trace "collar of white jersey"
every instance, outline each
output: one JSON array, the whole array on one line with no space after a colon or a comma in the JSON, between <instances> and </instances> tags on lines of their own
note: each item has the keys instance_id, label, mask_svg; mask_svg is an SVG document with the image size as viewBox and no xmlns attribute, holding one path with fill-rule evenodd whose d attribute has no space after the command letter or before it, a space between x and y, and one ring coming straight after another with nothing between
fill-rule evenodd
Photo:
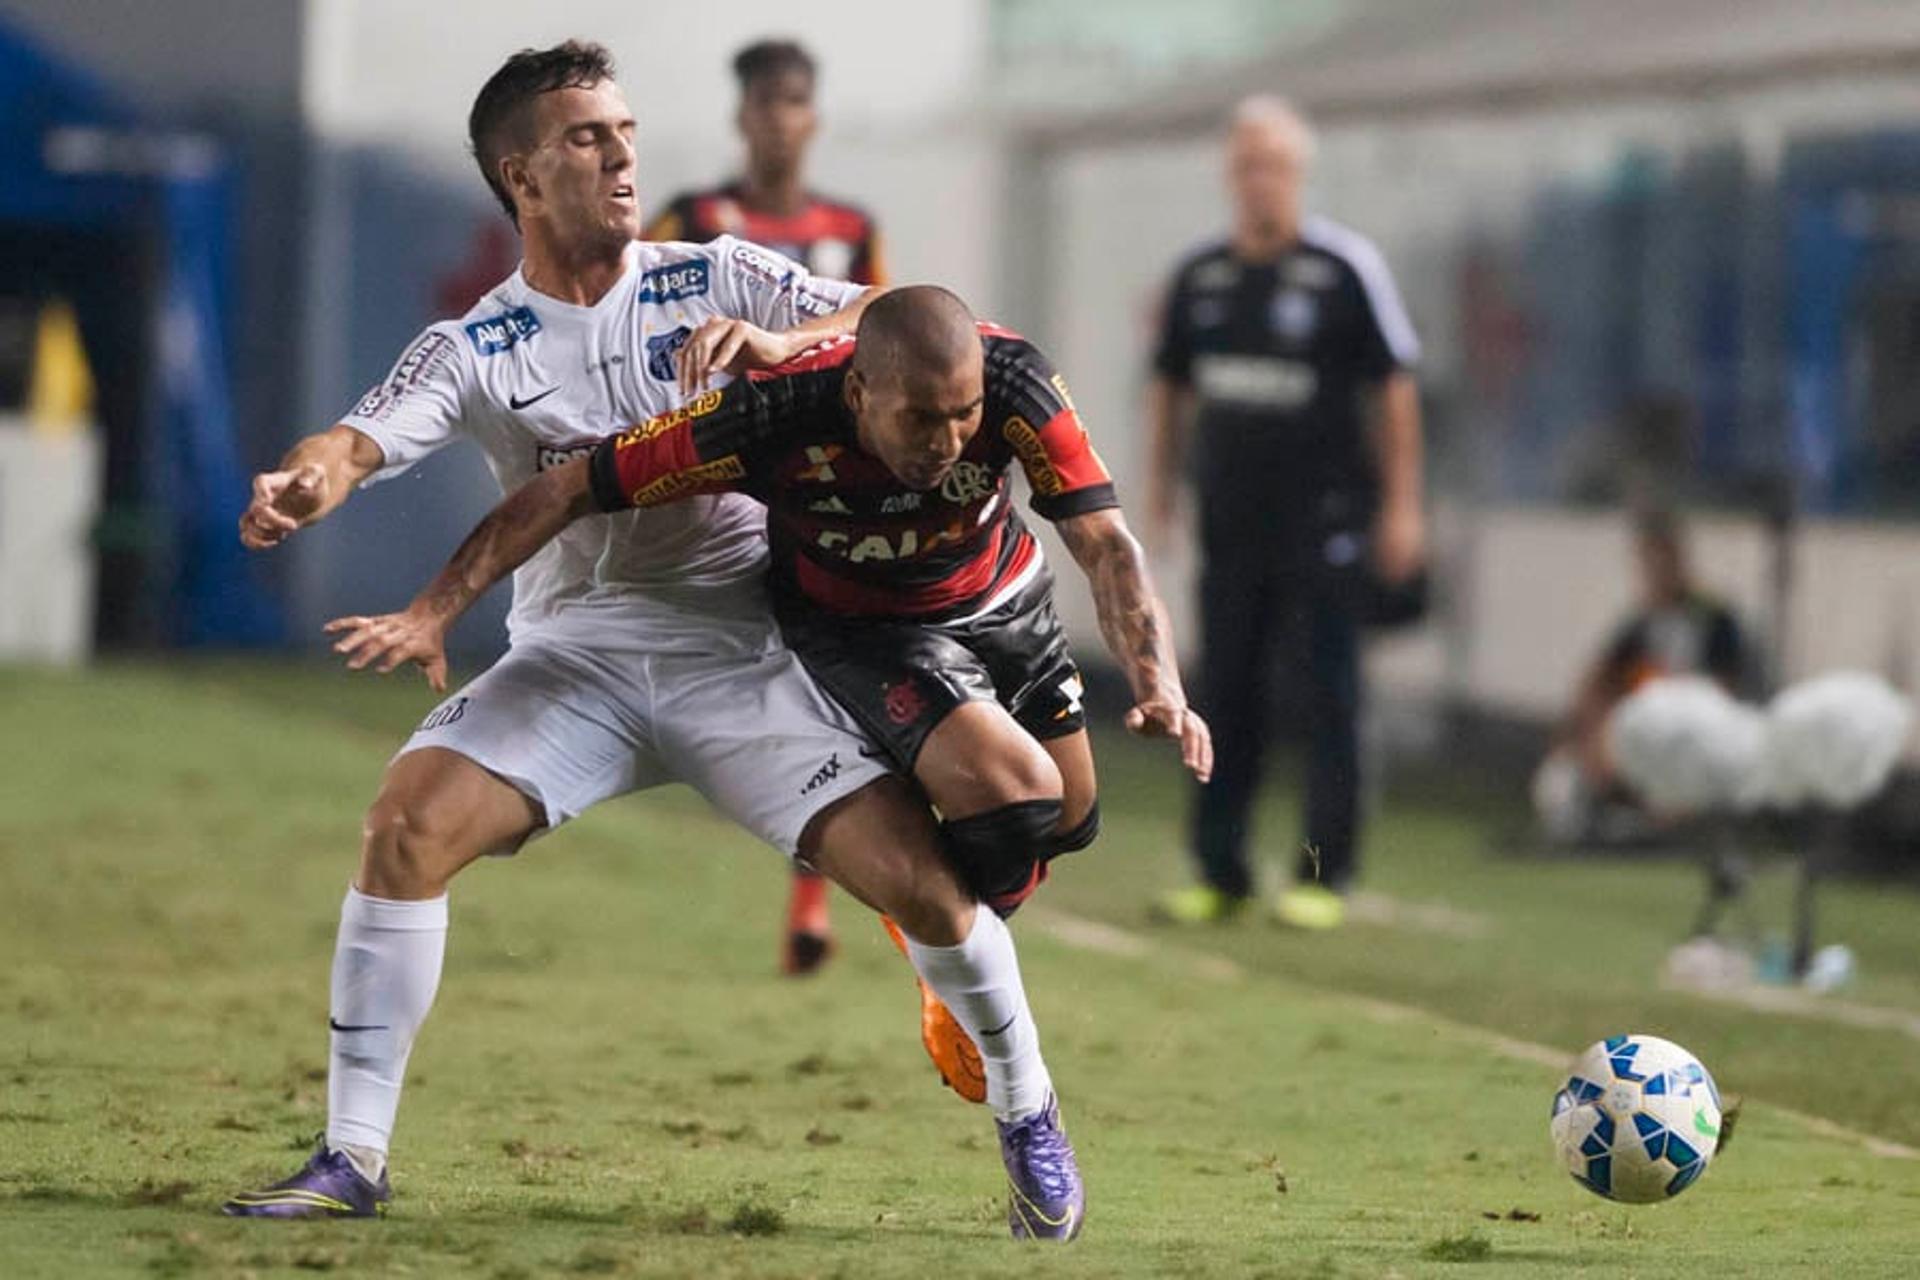
<instances>
[{"instance_id":1,"label":"collar of white jersey","mask_svg":"<svg viewBox=\"0 0 1920 1280\"><path fill-rule=\"evenodd\" d=\"M508 283L522 300L536 301L544 308L551 308L587 316L614 304L614 299L635 274L645 242L636 240L629 243L622 255L622 272L597 301L590 305L574 304L539 290L527 281L524 274L524 258L517 266Z\"/></svg>"}]
</instances>

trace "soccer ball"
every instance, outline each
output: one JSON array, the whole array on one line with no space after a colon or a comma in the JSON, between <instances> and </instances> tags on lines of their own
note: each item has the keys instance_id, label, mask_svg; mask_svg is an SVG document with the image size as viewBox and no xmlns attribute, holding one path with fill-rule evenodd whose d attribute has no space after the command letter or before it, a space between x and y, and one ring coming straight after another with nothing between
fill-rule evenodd
<instances>
[{"instance_id":1,"label":"soccer ball","mask_svg":"<svg viewBox=\"0 0 1920 1280\"><path fill-rule=\"evenodd\" d=\"M1628 1203L1652 1203L1676 1196L1703 1175L1718 1148L1722 1124L1721 1101L1713 1079L1692 1053L1669 1041L1644 1034L1609 1038L1590 1047L1573 1062L1568 1079L1554 1097L1550 1130L1557 1154L1577 1182L1601 1196Z\"/></svg>"}]
</instances>

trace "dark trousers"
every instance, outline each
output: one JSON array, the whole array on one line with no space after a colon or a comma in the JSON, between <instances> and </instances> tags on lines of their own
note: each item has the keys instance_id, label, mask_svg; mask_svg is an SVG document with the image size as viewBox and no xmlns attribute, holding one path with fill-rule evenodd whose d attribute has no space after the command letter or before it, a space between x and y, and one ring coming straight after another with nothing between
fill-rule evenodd
<instances>
[{"instance_id":1,"label":"dark trousers","mask_svg":"<svg viewBox=\"0 0 1920 1280\"><path fill-rule=\"evenodd\" d=\"M1211 727L1217 760L1211 782L1197 786L1192 817L1192 844L1206 882L1233 896L1247 896L1254 889L1247 851L1251 815L1272 730L1274 675L1295 682L1289 704L1304 711L1307 763L1304 843L1298 861L1297 877L1343 891L1354 875L1360 786L1358 727L1361 700L1359 627L1351 595L1310 545L1250 538L1251 546L1208 538L1200 591L1203 655L1196 703Z\"/></svg>"}]
</instances>

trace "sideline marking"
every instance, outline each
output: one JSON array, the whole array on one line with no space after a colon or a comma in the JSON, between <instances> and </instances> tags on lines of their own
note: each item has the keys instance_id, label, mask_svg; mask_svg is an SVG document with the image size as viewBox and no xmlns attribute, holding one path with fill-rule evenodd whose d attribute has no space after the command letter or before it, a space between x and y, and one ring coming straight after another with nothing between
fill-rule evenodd
<instances>
[{"instance_id":1,"label":"sideline marking","mask_svg":"<svg viewBox=\"0 0 1920 1280\"><path fill-rule=\"evenodd\" d=\"M1218 982L1240 982L1251 976L1243 966L1228 958L1159 942L1139 932L1053 909L1029 907L1025 917L1055 939L1071 947L1134 959L1168 961L1191 975ZM1378 1023L1416 1022L1437 1027L1483 1045L1502 1056L1553 1069L1564 1068L1575 1055L1546 1045L1506 1036L1419 1007L1332 988L1312 988L1318 993L1354 1006ZM1855 1130L1828 1119L1747 1096L1745 1100L1784 1117L1821 1136L1858 1145L1873 1155L1896 1159L1920 1159L1920 1149Z\"/></svg>"}]
</instances>

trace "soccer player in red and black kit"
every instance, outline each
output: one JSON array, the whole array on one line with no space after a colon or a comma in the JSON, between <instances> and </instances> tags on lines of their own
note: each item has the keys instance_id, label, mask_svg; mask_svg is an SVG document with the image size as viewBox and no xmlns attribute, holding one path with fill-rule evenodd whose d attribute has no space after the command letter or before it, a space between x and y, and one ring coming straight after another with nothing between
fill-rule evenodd
<instances>
[{"instance_id":1,"label":"soccer player in red and black kit","mask_svg":"<svg viewBox=\"0 0 1920 1280\"><path fill-rule=\"evenodd\" d=\"M972 897L1006 916L1037 888L1052 857L1090 844L1099 828L1094 773L1075 670L1051 603L1052 580L1036 542L1010 506L1010 470L1024 469L1037 513L1051 520L1090 582L1103 635L1134 691L1127 727L1177 742L1184 764L1203 782L1213 769L1208 727L1186 704L1165 612L1060 377L1024 338L977 322L952 293L923 285L882 295L864 311L856 339L833 341L601 442L592 455L546 471L499 504L403 613L335 622L352 667L443 663L445 632L470 603L577 518L705 494L744 491L768 506L772 596L788 644L938 810L948 858ZM1009 1166L1037 1171L1013 1188L1014 1233L1072 1235L1084 1200L1069 1148L1057 1159L1028 1144L1062 1135L1049 1088L1033 1125L1001 1124ZM992 1076L1021 1088L1021 1062L1039 1059L963 998L955 1004ZM923 972L942 958L911 942L908 951ZM816 779L768 779L771 786L817 786Z\"/></svg>"},{"instance_id":2,"label":"soccer player in red and black kit","mask_svg":"<svg viewBox=\"0 0 1920 1280\"><path fill-rule=\"evenodd\" d=\"M806 265L815 274L871 285L885 284L878 233L873 219L859 207L807 190L804 177L805 157L819 124L815 100L818 70L808 51L792 41L764 40L740 50L732 64L742 92L736 122L747 147L744 174L712 189L682 193L674 197L643 233L645 239L703 242L721 234L731 234L775 250Z\"/></svg>"},{"instance_id":3,"label":"soccer player in red and black kit","mask_svg":"<svg viewBox=\"0 0 1920 1280\"><path fill-rule=\"evenodd\" d=\"M804 182L805 155L817 129L815 62L803 47L791 41L763 40L741 49L732 62L742 92L736 122L747 147L745 174L712 189L679 193L642 233L648 240L705 242L720 234L731 234L777 251L806 265L814 274L875 286L885 284L877 227L863 209L810 192ZM824 963L832 947L824 878L813 871L796 867L781 967L794 976L811 973Z\"/></svg>"}]
</instances>

